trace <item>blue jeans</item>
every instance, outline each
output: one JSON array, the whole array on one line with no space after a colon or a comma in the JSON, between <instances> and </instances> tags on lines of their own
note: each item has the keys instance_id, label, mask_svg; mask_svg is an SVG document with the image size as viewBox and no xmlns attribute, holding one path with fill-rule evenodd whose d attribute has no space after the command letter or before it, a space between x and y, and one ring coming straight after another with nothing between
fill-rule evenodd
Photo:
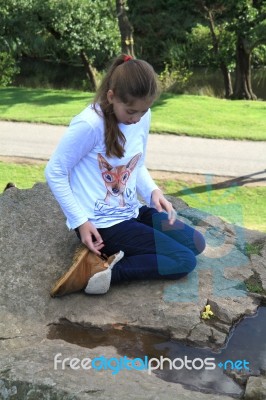
<instances>
[{"instance_id":1,"label":"blue jeans","mask_svg":"<svg viewBox=\"0 0 266 400\"><path fill-rule=\"evenodd\" d=\"M109 256L122 250L125 256L113 267L111 284L125 281L151 279L178 279L186 275L194 269L196 265L196 255L200 254L205 248L205 241L201 233L189 226L178 220L172 226L168 222L168 217L166 213L157 211L156 209L145 206L140 208L139 216L122 222L108 228L99 228L98 230L102 238L105 245L101 252Z\"/></svg>"}]
</instances>

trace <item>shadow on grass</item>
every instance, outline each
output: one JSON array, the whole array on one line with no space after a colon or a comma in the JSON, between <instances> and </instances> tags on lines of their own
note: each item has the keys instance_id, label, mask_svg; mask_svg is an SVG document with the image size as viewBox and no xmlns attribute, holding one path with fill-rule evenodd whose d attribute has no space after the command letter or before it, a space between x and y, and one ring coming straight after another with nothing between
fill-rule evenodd
<instances>
[{"instance_id":1,"label":"shadow on grass","mask_svg":"<svg viewBox=\"0 0 266 400\"><path fill-rule=\"evenodd\" d=\"M13 88L1 88L0 106L4 106L9 107L20 103L25 104L25 103L34 104L41 106L53 105L54 104L62 103L62 104L74 101L86 100L87 96L88 104L93 97L93 93L89 93L80 92L80 95L76 94L71 94L66 91L53 91L41 89L30 89L11 87Z\"/></svg>"},{"instance_id":2,"label":"shadow on grass","mask_svg":"<svg viewBox=\"0 0 266 400\"><path fill-rule=\"evenodd\" d=\"M225 180L225 181L213 184L206 183L206 184L198 186L191 188L182 189L175 193L171 193L170 195L175 196L188 195L199 193L209 192L211 190L217 190L226 188L242 186L248 183L262 182L266 182L266 178L262 177L259 177L259 175L266 173L266 169L255 173L242 176L231 179Z\"/></svg>"}]
</instances>

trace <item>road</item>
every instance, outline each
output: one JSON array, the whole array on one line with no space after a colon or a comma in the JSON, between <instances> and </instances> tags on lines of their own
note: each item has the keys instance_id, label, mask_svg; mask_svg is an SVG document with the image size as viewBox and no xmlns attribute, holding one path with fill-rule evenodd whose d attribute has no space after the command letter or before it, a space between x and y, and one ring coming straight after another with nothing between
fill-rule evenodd
<instances>
[{"instance_id":1,"label":"road","mask_svg":"<svg viewBox=\"0 0 266 400\"><path fill-rule=\"evenodd\" d=\"M146 166L152 170L157 170L198 174L208 174L220 176L237 177L245 175L253 175L255 180L259 178L266 180L266 141L261 142L206 139L172 135L149 134ZM0 121L0 156L22 157L35 159L48 160L56 146L66 129L64 126L54 126L43 124L16 123L12 122Z\"/></svg>"}]
</instances>

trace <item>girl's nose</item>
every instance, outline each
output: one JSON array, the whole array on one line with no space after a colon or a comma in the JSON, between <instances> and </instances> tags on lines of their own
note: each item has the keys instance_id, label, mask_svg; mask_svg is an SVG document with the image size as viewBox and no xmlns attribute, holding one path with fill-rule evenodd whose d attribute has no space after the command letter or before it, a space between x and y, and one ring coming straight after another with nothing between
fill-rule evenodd
<instances>
[{"instance_id":1,"label":"girl's nose","mask_svg":"<svg viewBox=\"0 0 266 400\"><path fill-rule=\"evenodd\" d=\"M135 115L137 116L133 116L131 119L131 122L134 123L136 123L140 121L141 117L142 116Z\"/></svg>"}]
</instances>

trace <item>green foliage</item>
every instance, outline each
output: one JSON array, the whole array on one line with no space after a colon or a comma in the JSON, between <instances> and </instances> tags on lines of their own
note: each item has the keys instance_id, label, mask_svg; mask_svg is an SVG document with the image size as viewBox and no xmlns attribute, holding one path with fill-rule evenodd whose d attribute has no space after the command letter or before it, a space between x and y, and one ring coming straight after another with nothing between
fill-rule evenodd
<instances>
[{"instance_id":1,"label":"green foliage","mask_svg":"<svg viewBox=\"0 0 266 400\"><path fill-rule=\"evenodd\" d=\"M212 50L212 45L210 31L208 27L198 23L195 27L193 27L190 33L187 33L187 41L188 57L189 65L196 66L208 66L212 61L213 63L213 58L211 50Z\"/></svg>"},{"instance_id":2,"label":"green foliage","mask_svg":"<svg viewBox=\"0 0 266 400\"><path fill-rule=\"evenodd\" d=\"M266 45L264 45L262 44L255 48L254 47L253 54L253 65L256 66L260 66L261 64L265 66L266 64Z\"/></svg>"},{"instance_id":3,"label":"green foliage","mask_svg":"<svg viewBox=\"0 0 266 400\"><path fill-rule=\"evenodd\" d=\"M265 0L251 1L253 0L218 0L214 1L208 0L203 0L199 2L196 0L191 1L200 15L205 17L208 22L212 39L214 60L214 64L220 67L223 72L223 77L228 77L228 73L235 67L235 75L234 94L230 93L228 78L225 84L227 91L227 96L231 96L232 99L247 99L251 100L256 99L256 95L253 93L251 84L250 84L252 53L256 47L266 42L266 4ZM259 63L258 58L261 54L257 51L257 63Z\"/></svg>"},{"instance_id":4,"label":"green foliage","mask_svg":"<svg viewBox=\"0 0 266 400\"><path fill-rule=\"evenodd\" d=\"M0 86L7 86L12 83L15 76L15 75L19 73L19 69L16 64L16 62L12 55L6 52L1 52L0 55Z\"/></svg>"},{"instance_id":5,"label":"green foliage","mask_svg":"<svg viewBox=\"0 0 266 400\"><path fill-rule=\"evenodd\" d=\"M157 0L150 2L144 2L140 0L128 0L130 20L134 27L135 43L136 54L152 63L159 70L163 70L166 63L171 65L176 62L187 67L204 66L219 68L222 61L230 72L234 70L236 59L236 44L238 34L245 35L247 44L251 47L252 51L265 42L265 12L266 4L265 0L252 1L248 0L205 0L201 1L195 0L188 1L182 0L177 1L171 0ZM265 53L262 46L255 52L254 65L265 65ZM214 23L214 29L218 46L218 51L214 52L214 46L210 28L210 16L207 11L211 13Z\"/></svg>"},{"instance_id":6,"label":"green foliage","mask_svg":"<svg viewBox=\"0 0 266 400\"><path fill-rule=\"evenodd\" d=\"M263 243L247 243L246 245L245 252L246 250L246 255L249 256L253 254L256 255L260 255L260 253L263 248Z\"/></svg>"},{"instance_id":7,"label":"green foliage","mask_svg":"<svg viewBox=\"0 0 266 400\"><path fill-rule=\"evenodd\" d=\"M216 21L214 32L216 37L218 48L218 54L215 53L214 46L209 26L203 25L198 23L195 27L193 27L190 33L187 33L187 55L190 66L206 66L218 69L220 65L220 62L225 62L230 72L235 66L235 43L236 39L234 33L227 30L227 23L223 21Z\"/></svg>"},{"instance_id":8,"label":"green foliage","mask_svg":"<svg viewBox=\"0 0 266 400\"><path fill-rule=\"evenodd\" d=\"M251 51L256 47L261 44L266 44L266 4L265 0L252 1L250 0L228 0L230 1L225 0L223 1L226 12L225 15L228 25L228 30L234 32L237 36L245 39L245 46Z\"/></svg>"},{"instance_id":9,"label":"green foliage","mask_svg":"<svg viewBox=\"0 0 266 400\"><path fill-rule=\"evenodd\" d=\"M105 63L119 51L119 42L120 38L117 20L115 16L115 0L46 0L0 0L0 33L4 41L0 42L0 50L5 46L17 56L26 55L33 58L46 59L53 61L63 61L69 63L80 63L80 55L81 51L85 53L89 63L102 68Z\"/></svg>"},{"instance_id":10,"label":"green foliage","mask_svg":"<svg viewBox=\"0 0 266 400\"><path fill-rule=\"evenodd\" d=\"M187 0L158 0L147 2L140 0L128 0L129 14L129 18L134 27L135 51L138 57L145 59L153 65L159 70L163 70L165 62L170 63L174 60L169 56L169 51L173 46L181 48L186 40L186 30L189 30L193 25L193 13L184 13L183 8Z\"/></svg>"},{"instance_id":11,"label":"green foliage","mask_svg":"<svg viewBox=\"0 0 266 400\"><path fill-rule=\"evenodd\" d=\"M105 62L117 52L119 48L119 34L117 22L114 16L114 2L98 0L57 0L55 3L54 0L49 0L45 2L41 0L36 0L36 5L38 14L44 29L44 36L48 43L54 43L54 48L56 51L55 56L61 57L64 55L70 59L74 59L84 50L88 56L91 62L95 62L96 58L98 63Z\"/></svg>"},{"instance_id":12,"label":"green foliage","mask_svg":"<svg viewBox=\"0 0 266 400\"><path fill-rule=\"evenodd\" d=\"M159 75L159 79L161 83L162 90L165 92L178 93L182 93L192 74L186 67L179 66L174 64L171 67L170 65L166 63L165 66L164 70Z\"/></svg>"},{"instance_id":13,"label":"green foliage","mask_svg":"<svg viewBox=\"0 0 266 400\"><path fill-rule=\"evenodd\" d=\"M254 293L265 295L266 295L266 291L263 289L262 282L260 276L257 272L254 272L252 276L245 281L245 283L246 287L249 292Z\"/></svg>"}]
</instances>

